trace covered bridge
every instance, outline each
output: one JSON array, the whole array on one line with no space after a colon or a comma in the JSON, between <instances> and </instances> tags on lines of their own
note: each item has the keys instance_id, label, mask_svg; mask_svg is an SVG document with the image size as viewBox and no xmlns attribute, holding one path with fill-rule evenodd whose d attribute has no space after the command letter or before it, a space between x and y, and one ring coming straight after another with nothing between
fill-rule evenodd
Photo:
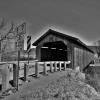
<instances>
[{"instance_id":1,"label":"covered bridge","mask_svg":"<svg viewBox=\"0 0 100 100\"><path fill-rule=\"evenodd\" d=\"M75 66L80 66L82 71L83 69L83 68L89 64L94 58L94 52L90 49L82 42L77 38L71 36L58 32L51 29L48 30L48 31L33 43L33 46L36 46L36 56L37 60L42 61L71 61L70 67L73 68L77 67Z\"/></svg>"}]
</instances>

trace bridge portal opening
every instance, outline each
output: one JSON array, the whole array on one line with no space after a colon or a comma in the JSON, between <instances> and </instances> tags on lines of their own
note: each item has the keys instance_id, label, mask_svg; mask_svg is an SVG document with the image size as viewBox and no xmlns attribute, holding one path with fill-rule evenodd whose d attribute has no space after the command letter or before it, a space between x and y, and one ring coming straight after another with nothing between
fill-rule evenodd
<instances>
[{"instance_id":1,"label":"bridge portal opening","mask_svg":"<svg viewBox=\"0 0 100 100\"><path fill-rule=\"evenodd\" d=\"M55 42L50 42L44 43L42 48L41 49L41 61L67 61L68 60L67 53L67 46L61 41L57 41Z\"/></svg>"}]
</instances>

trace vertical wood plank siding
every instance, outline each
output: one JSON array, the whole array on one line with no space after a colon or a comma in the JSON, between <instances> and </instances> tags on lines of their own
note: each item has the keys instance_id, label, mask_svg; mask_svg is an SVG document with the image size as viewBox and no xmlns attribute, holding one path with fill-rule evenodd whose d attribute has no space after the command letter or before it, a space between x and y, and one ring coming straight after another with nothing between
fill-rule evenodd
<instances>
[{"instance_id":1,"label":"vertical wood plank siding","mask_svg":"<svg viewBox=\"0 0 100 100\"><path fill-rule=\"evenodd\" d=\"M74 47L74 67L80 66L81 70L83 70L83 68L87 66L93 59L94 55L90 52L84 49L76 47Z\"/></svg>"}]
</instances>

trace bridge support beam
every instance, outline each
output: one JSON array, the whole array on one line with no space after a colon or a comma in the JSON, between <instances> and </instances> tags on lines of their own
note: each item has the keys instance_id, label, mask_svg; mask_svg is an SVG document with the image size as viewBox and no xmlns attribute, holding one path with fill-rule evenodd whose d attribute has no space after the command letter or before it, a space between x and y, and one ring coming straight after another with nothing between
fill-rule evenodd
<instances>
[{"instance_id":1,"label":"bridge support beam","mask_svg":"<svg viewBox=\"0 0 100 100\"><path fill-rule=\"evenodd\" d=\"M4 64L3 66L2 64L2 69L3 67L2 72L2 92L3 92L9 88L9 68L8 64Z\"/></svg>"}]
</instances>

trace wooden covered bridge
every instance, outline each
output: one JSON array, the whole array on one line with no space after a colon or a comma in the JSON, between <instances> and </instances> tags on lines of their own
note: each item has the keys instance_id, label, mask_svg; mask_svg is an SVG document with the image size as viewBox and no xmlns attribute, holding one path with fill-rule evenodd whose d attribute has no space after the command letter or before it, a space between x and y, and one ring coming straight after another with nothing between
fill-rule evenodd
<instances>
[{"instance_id":1,"label":"wooden covered bridge","mask_svg":"<svg viewBox=\"0 0 100 100\"><path fill-rule=\"evenodd\" d=\"M36 46L36 59L39 61L71 61L70 67L73 68L78 67L76 66L80 66L81 72L83 69L83 68L87 66L94 58L94 52L90 49L82 42L77 38L71 36L58 32L51 29L48 30L48 31L33 43L33 46Z\"/></svg>"},{"instance_id":2,"label":"wooden covered bridge","mask_svg":"<svg viewBox=\"0 0 100 100\"><path fill-rule=\"evenodd\" d=\"M2 80L1 85L2 83L2 91L4 91L9 88L9 84L10 80L13 80L13 86L17 88L18 90L19 82L18 84L20 77L25 77L24 78L24 81L26 81L29 75L35 75L35 77L39 77L40 72L44 73L42 74L47 76L48 72L54 72L63 70L66 71L66 68L69 67L74 69L75 67L80 66L81 72L93 59L94 61L94 52L90 49L82 42L77 38L68 35L62 34L64 33L57 32L53 30L49 29L48 31L32 44L35 46L36 46L36 61L32 61L32 65L33 64L33 62L35 67L30 68L29 65L30 67L29 63L27 66L26 62L23 62L23 69L20 69L16 63L17 62L1 62L0 65L0 69ZM13 68L12 72L10 72L11 65ZM12 79L10 79L10 74L13 75ZM22 75L23 76L20 76L20 71ZM41 66L42 63L42 68Z\"/></svg>"}]
</instances>

